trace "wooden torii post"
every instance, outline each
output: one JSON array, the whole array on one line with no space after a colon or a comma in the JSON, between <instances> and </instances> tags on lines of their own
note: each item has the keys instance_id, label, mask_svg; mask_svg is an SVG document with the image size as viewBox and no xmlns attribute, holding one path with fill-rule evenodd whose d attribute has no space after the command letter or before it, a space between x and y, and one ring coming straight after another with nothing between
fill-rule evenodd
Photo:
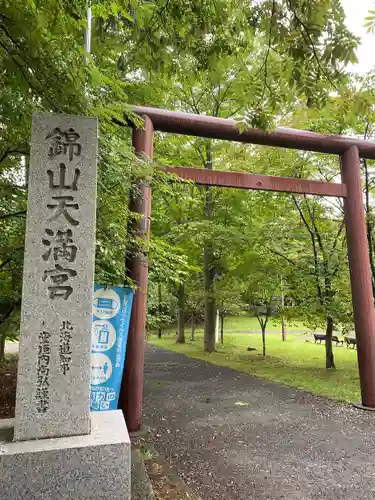
<instances>
[{"instance_id":1,"label":"wooden torii post","mask_svg":"<svg viewBox=\"0 0 375 500\"><path fill-rule=\"evenodd\" d=\"M144 118L144 129L133 129L133 146L136 154L152 158L153 131L157 131L278 147L282 147L338 155L340 159L342 184L300 179L263 176L237 172L213 171L199 168L173 167L166 169L182 178L202 185L287 192L292 193L339 197L344 199L345 218L351 285L362 401L363 408L375 408L375 315L362 192L360 158L375 159L375 143L340 136L319 134L295 129L281 128L269 132L251 128L241 132L234 120L176 112L148 107L135 107L133 111ZM124 412L129 431L134 432L139 430L141 426L147 293L148 266L146 257L130 251L127 260L127 268L130 276L137 285L132 312L122 390L119 403ZM131 199L130 209L141 216L134 229L139 236L148 237L151 206L151 188L141 183L138 187L138 196Z\"/></svg>"}]
</instances>

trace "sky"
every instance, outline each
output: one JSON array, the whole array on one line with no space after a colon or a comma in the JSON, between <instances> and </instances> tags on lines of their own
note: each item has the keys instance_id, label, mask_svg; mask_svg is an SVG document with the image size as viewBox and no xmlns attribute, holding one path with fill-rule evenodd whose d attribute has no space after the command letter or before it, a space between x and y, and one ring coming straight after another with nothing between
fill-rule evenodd
<instances>
[{"instance_id":1,"label":"sky","mask_svg":"<svg viewBox=\"0 0 375 500\"><path fill-rule=\"evenodd\" d=\"M368 34L366 28L364 28L365 19L368 15L368 10L375 10L375 0L341 0L346 16L346 26L355 34L361 37L361 44L357 51L358 64L354 66L350 66L349 69L357 72L363 74L375 67L375 35L371 34Z\"/></svg>"}]
</instances>

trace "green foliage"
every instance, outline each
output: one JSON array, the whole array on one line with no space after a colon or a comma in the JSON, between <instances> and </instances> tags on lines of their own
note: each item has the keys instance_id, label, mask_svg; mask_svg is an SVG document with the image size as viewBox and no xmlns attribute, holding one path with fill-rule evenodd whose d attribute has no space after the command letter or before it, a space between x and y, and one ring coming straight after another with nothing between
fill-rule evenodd
<instances>
[{"instance_id":1,"label":"green foliage","mask_svg":"<svg viewBox=\"0 0 375 500\"><path fill-rule=\"evenodd\" d=\"M375 10L369 10L369 16L366 17L365 20L366 21L364 25L367 29L368 32L375 33Z\"/></svg>"},{"instance_id":2,"label":"green foliage","mask_svg":"<svg viewBox=\"0 0 375 500\"><path fill-rule=\"evenodd\" d=\"M185 284L186 310L201 317L205 298L203 248L212 248L209 266L213 279L212 293L222 314L243 309L246 292L254 297L277 295L278 283L282 278L289 296L288 315L323 319L329 312L338 324L349 324L350 311L342 232L337 236L337 213L324 201L303 201L303 213L313 210L319 220L308 219L314 233L322 235L316 263L309 233L291 197L276 194L199 188L190 183L172 182L172 177L160 173L159 167L167 165L203 166L210 162L215 169L288 176L335 179L338 167L317 155L163 134L155 135L155 163L133 158L129 128L123 126L129 119L141 126L143 122L131 113L131 104L145 104L222 117L235 117L239 127L273 128L277 123L324 132L364 132L368 122L373 123L374 75L349 80L344 66L354 61L358 39L347 30L340 0L267 0L263 2L228 0L208 0L204 2L185 0L96 0L93 4L92 54L85 54L82 41L86 25L86 1L30 0L4 1L0 17L0 292L18 305L21 294L29 145L32 112L39 110L99 116L100 138L96 262L96 281L107 283L127 283L123 261L126 249L135 245L150 256L149 326L165 325L174 315L176 286ZM127 232L127 224L136 217L128 211L129 187L139 180L152 183L153 199L151 234L147 241L135 239ZM327 274L331 280L331 297L320 296L316 280L324 289Z\"/></svg>"},{"instance_id":3,"label":"green foliage","mask_svg":"<svg viewBox=\"0 0 375 500\"><path fill-rule=\"evenodd\" d=\"M83 38L86 22L86 2L81 0L68 1L46 0L35 2L31 0L21 1L3 1L0 16L0 215L0 293L16 303L21 301L23 250L27 196L27 174L32 111L62 112L76 114L98 115L100 122L100 140L97 245L97 278L107 283L124 283L123 257L126 241L127 200L130 174L133 164L128 131L113 123L113 118L124 120L127 96L116 65L112 63L116 48L106 44L98 54L93 51L87 66L84 59ZM102 22L99 14L94 24L95 28Z\"/></svg>"}]
</instances>

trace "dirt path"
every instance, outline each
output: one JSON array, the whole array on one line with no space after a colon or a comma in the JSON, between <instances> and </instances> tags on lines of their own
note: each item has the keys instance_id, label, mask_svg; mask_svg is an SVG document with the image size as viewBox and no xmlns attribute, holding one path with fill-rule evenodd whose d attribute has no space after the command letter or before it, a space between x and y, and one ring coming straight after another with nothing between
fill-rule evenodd
<instances>
[{"instance_id":1,"label":"dirt path","mask_svg":"<svg viewBox=\"0 0 375 500\"><path fill-rule=\"evenodd\" d=\"M271 383L225 368L218 367L174 353L154 348L147 348L144 405L145 423L151 427L151 440L156 449L167 458L172 466L191 488L205 500L278 500L357 499L375 499L375 468L373 462L373 451L375 447L375 413L361 411L347 405L339 404L296 390Z\"/></svg>"}]
</instances>

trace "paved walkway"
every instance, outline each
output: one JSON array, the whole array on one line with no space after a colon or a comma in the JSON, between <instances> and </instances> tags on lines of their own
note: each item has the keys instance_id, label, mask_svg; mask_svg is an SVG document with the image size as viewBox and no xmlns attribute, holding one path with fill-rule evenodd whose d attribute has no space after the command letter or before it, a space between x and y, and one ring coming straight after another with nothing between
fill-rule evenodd
<instances>
[{"instance_id":1,"label":"paved walkway","mask_svg":"<svg viewBox=\"0 0 375 500\"><path fill-rule=\"evenodd\" d=\"M5 352L8 354L18 354L19 348L19 343L17 342L6 342L5 345Z\"/></svg>"},{"instance_id":2,"label":"paved walkway","mask_svg":"<svg viewBox=\"0 0 375 500\"><path fill-rule=\"evenodd\" d=\"M146 352L146 365L144 403L145 423L152 427L151 438L156 449L169 460L172 466L193 490L205 500L280 500L375 499L375 412L364 412L348 405L339 404L296 390L265 381L225 368L218 367L174 353L150 347Z\"/></svg>"}]
</instances>

